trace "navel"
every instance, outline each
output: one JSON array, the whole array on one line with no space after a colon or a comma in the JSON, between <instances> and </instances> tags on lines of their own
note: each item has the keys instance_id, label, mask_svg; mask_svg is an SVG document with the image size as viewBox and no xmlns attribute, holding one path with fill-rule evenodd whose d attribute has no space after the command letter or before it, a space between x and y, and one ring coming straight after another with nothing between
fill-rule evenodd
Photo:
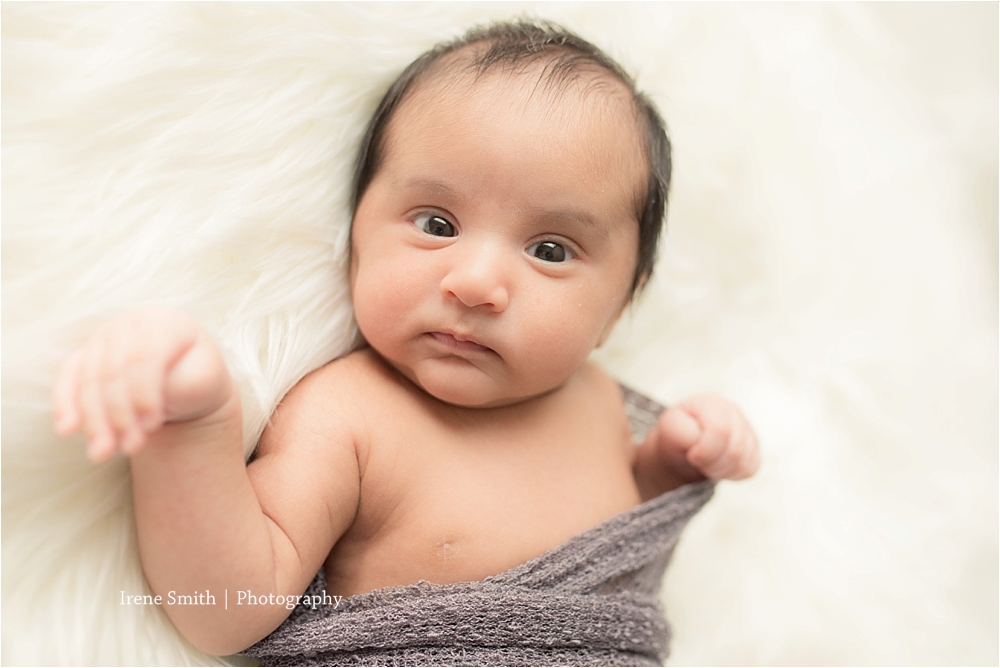
<instances>
[{"instance_id":1,"label":"navel","mask_svg":"<svg viewBox=\"0 0 1000 668\"><path fill-rule=\"evenodd\" d=\"M435 543L434 550L434 555L442 570L446 570L453 565L456 558L461 550L460 544L457 538L453 536L446 536L441 538Z\"/></svg>"}]
</instances>

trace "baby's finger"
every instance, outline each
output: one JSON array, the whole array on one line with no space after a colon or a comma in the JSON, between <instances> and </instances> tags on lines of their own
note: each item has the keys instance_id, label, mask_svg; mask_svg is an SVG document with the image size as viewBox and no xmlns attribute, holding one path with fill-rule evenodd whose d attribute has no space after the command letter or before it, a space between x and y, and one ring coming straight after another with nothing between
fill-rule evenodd
<instances>
[{"instance_id":1,"label":"baby's finger","mask_svg":"<svg viewBox=\"0 0 1000 668\"><path fill-rule=\"evenodd\" d=\"M760 457L759 446L755 435L750 429L745 435L745 446L739 462L737 477L733 479L743 479L753 476L759 468L760 462Z\"/></svg>"},{"instance_id":2,"label":"baby's finger","mask_svg":"<svg viewBox=\"0 0 1000 668\"><path fill-rule=\"evenodd\" d=\"M80 399L81 419L87 441L87 454L94 461L101 461L112 455L116 446L116 436L109 422L105 408L102 384L104 380L104 350L101 342L92 342L84 351L80 372Z\"/></svg>"},{"instance_id":3,"label":"baby's finger","mask_svg":"<svg viewBox=\"0 0 1000 668\"><path fill-rule=\"evenodd\" d=\"M79 377L83 356L82 351L77 350L63 363L57 375L53 390L53 416L57 433L63 436L69 435L78 429L80 425L80 411L78 405L78 395Z\"/></svg>"},{"instance_id":4,"label":"baby's finger","mask_svg":"<svg viewBox=\"0 0 1000 668\"><path fill-rule=\"evenodd\" d=\"M143 446L146 441L146 432L136 423L120 434L121 449L123 453L130 456L136 453Z\"/></svg>"},{"instance_id":5,"label":"baby's finger","mask_svg":"<svg viewBox=\"0 0 1000 668\"><path fill-rule=\"evenodd\" d=\"M162 426L164 418L164 397L163 393L164 377L162 365L152 359L138 360L130 365L128 376L130 392L134 411L134 415L140 429L146 433L150 433Z\"/></svg>"},{"instance_id":6,"label":"baby's finger","mask_svg":"<svg viewBox=\"0 0 1000 668\"><path fill-rule=\"evenodd\" d=\"M103 388L104 408L117 445L124 449L125 436L139 430L129 389L129 384L125 378L112 376L105 381Z\"/></svg>"},{"instance_id":7,"label":"baby's finger","mask_svg":"<svg viewBox=\"0 0 1000 668\"><path fill-rule=\"evenodd\" d=\"M752 476L756 471L759 461L759 455L756 438L748 423L743 420L738 420L734 426L731 439L726 452L720 459L717 466L713 468L713 474L719 479L741 480Z\"/></svg>"},{"instance_id":8,"label":"baby's finger","mask_svg":"<svg viewBox=\"0 0 1000 668\"><path fill-rule=\"evenodd\" d=\"M659 427L661 438L670 451L675 452L685 453L697 443L702 433L701 424L688 412L682 408L676 407L666 411L660 418Z\"/></svg>"},{"instance_id":9,"label":"baby's finger","mask_svg":"<svg viewBox=\"0 0 1000 668\"><path fill-rule=\"evenodd\" d=\"M733 425L731 438L726 451L720 460L715 473L722 478L734 480L740 480L750 477L756 470L757 446L756 438L748 422L743 419L736 419Z\"/></svg>"},{"instance_id":10,"label":"baby's finger","mask_svg":"<svg viewBox=\"0 0 1000 668\"><path fill-rule=\"evenodd\" d=\"M105 415L99 390L92 386L85 386L81 392L81 405L83 420L84 433L87 440L86 451L88 456L92 461L99 462L104 460L111 456L116 448L115 435Z\"/></svg>"},{"instance_id":11,"label":"baby's finger","mask_svg":"<svg viewBox=\"0 0 1000 668\"><path fill-rule=\"evenodd\" d=\"M737 420L733 426L726 450L713 468L713 474L719 479L725 479L736 480L748 477L749 474L745 471L743 463L745 458L749 455L749 434L744 422Z\"/></svg>"},{"instance_id":12,"label":"baby's finger","mask_svg":"<svg viewBox=\"0 0 1000 668\"><path fill-rule=\"evenodd\" d=\"M730 438L729 430L717 428L706 429L699 441L687 454L687 461L705 475L716 480L726 465L724 458Z\"/></svg>"}]
</instances>

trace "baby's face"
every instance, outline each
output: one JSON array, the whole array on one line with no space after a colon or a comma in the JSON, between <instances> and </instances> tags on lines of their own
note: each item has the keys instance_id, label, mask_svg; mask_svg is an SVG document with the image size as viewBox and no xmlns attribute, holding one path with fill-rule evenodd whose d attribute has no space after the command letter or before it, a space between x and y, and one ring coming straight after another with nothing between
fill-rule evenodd
<instances>
[{"instance_id":1,"label":"baby's face","mask_svg":"<svg viewBox=\"0 0 1000 668\"><path fill-rule=\"evenodd\" d=\"M351 284L357 322L368 343L405 376L439 400L463 406L502 406L555 389L573 374L608 333L628 301L637 258L636 198L646 182L646 165L628 103L600 90L585 97L573 90L554 96L534 87L534 77L509 78L494 75L473 84L455 83L448 87L429 82L403 103L391 122L382 164L360 202L353 221Z\"/></svg>"}]
</instances>

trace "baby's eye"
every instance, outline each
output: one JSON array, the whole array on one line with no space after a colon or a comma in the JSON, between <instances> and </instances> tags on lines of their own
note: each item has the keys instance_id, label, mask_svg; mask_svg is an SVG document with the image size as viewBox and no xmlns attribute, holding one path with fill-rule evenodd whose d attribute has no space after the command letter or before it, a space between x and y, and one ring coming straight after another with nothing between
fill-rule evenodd
<instances>
[{"instance_id":1,"label":"baby's eye","mask_svg":"<svg viewBox=\"0 0 1000 668\"><path fill-rule=\"evenodd\" d=\"M452 237L456 236L456 231L454 226L448 221L441 216L429 214L423 214L418 216L414 220L414 224L422 231L433 236L444 237Z\"/></svg>"},{"instance_id":2,"label":"baby's eye","mask_svg":"<svg viewBox=\"0 0 1000 668\"><path fill-rule=\"evenodd\" d=\"M563 246L557 243L549 241L544 241L532 245L526 250L530 255L547 262L560 263L569 259L572 255L570 251Z\"/></svg>"}]
</instances>

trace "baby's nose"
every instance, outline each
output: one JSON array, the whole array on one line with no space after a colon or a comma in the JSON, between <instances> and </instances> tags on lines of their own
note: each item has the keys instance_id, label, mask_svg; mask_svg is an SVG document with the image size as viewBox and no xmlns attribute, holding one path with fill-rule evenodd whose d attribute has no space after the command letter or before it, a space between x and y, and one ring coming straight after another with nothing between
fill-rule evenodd
<instances>
[{"instance_id":1,"label":"baby's nose","mask_svg":"<svg viewBox=\"0 0 1000 668\"><path fill-rule=\"evenodd\" d=\"M484 244L473 252L466 248L462 258L454 263L441 281L441 292L447 298L456 299L469 308L483 307L493 312L502 312L507 308L509 297L503 274L501 249L489 244ZM462 252L459 248L453 249Z\"/></svg>"}]
</instances>

